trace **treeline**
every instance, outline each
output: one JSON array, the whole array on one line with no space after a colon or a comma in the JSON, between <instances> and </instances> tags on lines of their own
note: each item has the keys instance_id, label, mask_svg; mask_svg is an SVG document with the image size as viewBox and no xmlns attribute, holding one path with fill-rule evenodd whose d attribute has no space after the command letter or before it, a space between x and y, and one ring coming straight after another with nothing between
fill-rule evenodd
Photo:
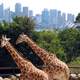
<instances>
[{"instance_id":1,"label":"treeline","mask_svg":"<svg viewBox=\"0 0 80 80\"><path fill-rule=\"evenodd\" d=\"M35 39L36 41L39 45L40 46L43 48L44 48L48 51L54 53L61 59L66 62L69 62L75 59L79 56L80 56L80 30L75 28L68 28L70 29L59 30L55 31L57 30L51 31L45 31L39 32L35 32L34 36L36 37L33 37L37 39Z\"/></svg>"},{"instance_id":2,"label":"treeline","mask_svg":"<svg viewBox=\"0 0 80 80\"><path fill-rule=\"evenodd\" d=\"M69 63L70 62L80 56L80 30L75 28L67 28L63 30L59 30L47 31L42 31L38 32L34 30L35 26L35 24L34 20L30 19L32 18L26 17L15 17L11 23L8 23L4 21L0 23L0 36L2 36L2 34L6 34L7 36L7 37L11 38L11 41L10 41L14 47L23 53L24 57L28 57L36 66L39 65L43 64L42 60L40 63L40 58L36 55L31 53L35 53L27 46L27 48L25 43L24 43L17 45L16 46L15 42L19 34L23 32L28 35L41 47L45 49L51 53L54 53L55 54L62 60ZM0 66L9 65L7 66L12 66L16 65L13 60L9 54L6 50L7 49L0 48L0 60L1 58L0 63L2 63Z\"/></svg>"},{"instance_id":3,"label":"treeline","mask_svg":"<svg viewBox=\"0 0 80 80\"><path fill-rule=\"evenodd\" d=\"M27 51L25 44L24 46L24 44L16 45L15 42L19 34L21 34L23 32L28 35L31 35L32 33L32 31L34 31L35 22L30 18L28 17L19 17L15 16L17 17L13 18L13 21L9 23L4 21L3 20L0 24L0 39L2 35L6 35L8 37L12 39L10 41L13 46L17 49L19 49L19 51L22 50L22 52L24 55L25 56L28 54L25 54L30 52L29 48ZM1 62L0 66L3 66L1 67L6 66L10 66L8 67L12 66L16 66L16 65L9 53L7 52L5 48L0 48L0 64ZM32 55L31 54L31 58L30 55L27 56L30 57L31 59Z\"/></svg>"}]
</instances>

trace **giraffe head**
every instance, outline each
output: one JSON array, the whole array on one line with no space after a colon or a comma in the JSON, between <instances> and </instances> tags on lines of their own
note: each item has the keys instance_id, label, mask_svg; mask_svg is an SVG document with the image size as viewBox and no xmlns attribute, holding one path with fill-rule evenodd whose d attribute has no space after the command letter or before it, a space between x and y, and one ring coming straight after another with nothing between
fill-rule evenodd
<instances>
[{"instance_id":1,"label":"giraffe head","mask_svg":"<svg viewBox=\"0 0 80 80\"><path fill-rule=\"evenodd\" d=\"M3 47L7 44L10 39L11 38L7 38L5 34L5 37L3 34L2 37L0 41L1 43L1 47Z\"/></svg>"},{"instance_id":2,"label":"giraffe head","mask_svg":"<svg viewBox=\"0 0 80 80\"><path fill-rule=\"evenodd\" d=\"M16 41L16 45L17 44L24 42L25 38L26 37L28 36L23 33L19 35Z\"/></svg>"}]
</instances>

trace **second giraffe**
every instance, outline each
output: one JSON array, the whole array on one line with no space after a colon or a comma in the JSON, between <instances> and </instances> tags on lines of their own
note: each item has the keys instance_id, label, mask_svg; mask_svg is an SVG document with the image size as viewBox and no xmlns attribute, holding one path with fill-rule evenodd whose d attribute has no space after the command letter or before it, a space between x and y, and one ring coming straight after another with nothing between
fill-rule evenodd
<instances>
[{"instance_id":1,"label":"second giraffe","mask_svg":"<svg viewBox=\"0 0 80 80\"><path fill-rule=\"evenodd\" d=\"M16 42L16 44L18 44L22 42L26 42L26 43L35 53L36 54L43 60L45 67L44 66L43 71L47 73L49 78L49 80L69 80L69 77L70 71L67 65L63 62L57 58L55 54L47 52L47 51L41 48L32 40L26 35L23 33L21 34L20 34Z\"/></svg>"}]
</instances>

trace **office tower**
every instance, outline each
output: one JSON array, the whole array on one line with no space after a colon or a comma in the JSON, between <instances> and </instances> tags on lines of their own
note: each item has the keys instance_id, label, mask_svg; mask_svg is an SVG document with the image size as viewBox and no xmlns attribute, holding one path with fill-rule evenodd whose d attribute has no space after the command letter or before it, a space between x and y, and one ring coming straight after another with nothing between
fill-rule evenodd
<instances>
[{"instance_id":1,"label":"office tower","mask_svg":"<svg viewBox=\"0 0 80 80\"><path fill-rule=\"evenodd\" d=\"M57 19L58 11L55 9L51 9L50 12L50 16L49 23L52 28L56 28L57 26Z\"/></svg>"},{"instance_id":2,"label":"office tower","mask_svg":"<svg viewBox=\"0 0 80 80\"><path fill-rule=\"evenodd\" d=\"M42 25L45 29L46 28L49 26L49 13L48 9L44 9L42 12L42 18L41 16L42 20Z\"/></svg>"},{"instance_id":3,"label":"office tower","mask_svg":"<svg viewBox=\"0 0 80 80\"><path fill-rule=\"evenodd\" d=\"M22 15L24 16L28 16L28 7L23 7L23 11Z\"/></svg>"},{"instance_id":4,"label":"office tower","mask_svg":"<svg viewBox=\"0 0 80 80\"><path fill-rule=\"evenodd\" d=\"M70 14L67 14L67 22L74 22L74 15Z\"/></svg>"},{"instance_id":5,"label":"office tower","mask_svg":"<svg viewBox=\"0 0 80 80\"><path fill-rule=\"evenodd\" d=\"M64 28L66 23L66 14L64 13L62 13L62 28Z\"/></svg>"},{"instance_id":6,"label":"office tower","mask_svg":"<svg viewBox=\"0 0 80 80\"><path fill-rule=\"evenodd\" d=\"M12 22L14 17L15 17L15 12L11 11L10 12L10 22Z\"/></svg>"},{"instance_id":7,"label":"office tower","mask_svg":"<svg viewBox=\"0 0 80 80\"><path fill-rule=\"evenodd\" d=\"M40 24L41 22L41 15L37 14L36 13L35 18L36 24Z\"/></svg>"},{"instance_id":8,"label":"office tower","mask_svg":"<svg viewBox=\"0 0 80 80\"><path fill-rule=\"evenodd\" d=\"M0 7L0 21L4 20L3 19L3 12L4 12L3 8L3 4L1 4Z\"/></svg>"},{"instance_id":9,"label":"office tower","mask_svg":"<svg viewBox=\"0 0 80 80\"><path fill-rule=\"evenodd\" d=\"M58 11L57 20L57 28L60 28L62 25L62 20L61 11Z\"/></svg>"},{"instance_id":10,"label":"office tower","mask_svg":"<svg viewBox=\"0 0 80 80\"><path fill-rule=\"evenodd\" d=\"M31 10L29 10L29 17L33 17L33 11Z\"/></svg>"},{"instance_id":11,"label":"office tower","mask_svg":"<svg viewBox=\"0 0 80 80\"><path fill-rule=\"evenodd\" d=\"M36 24L36 30L42 29L41 28L41 15L39 14L37 14L34 16L34 20Z\"/></svg>"},{"instance_id":12,"label":"office tower","mask_svg":"<svg viewBox=\"0 0 80 80\"><path fill-rule=\"evenodd\" d=\"M5 9L4 14L4 19L6 22L10 22L10 9L8 8L9 9Z\"/></svg>"},{"instance_id":13,"label":"office tower","mask_svg":"<svg viewBox=\"0 0 80 80\"><path fill-rule=\"evenodd\" d=\"M21 16L21 4L20 3L16 3L15 6L15 12L16 16Z\"/></svg>"}]
</instances>

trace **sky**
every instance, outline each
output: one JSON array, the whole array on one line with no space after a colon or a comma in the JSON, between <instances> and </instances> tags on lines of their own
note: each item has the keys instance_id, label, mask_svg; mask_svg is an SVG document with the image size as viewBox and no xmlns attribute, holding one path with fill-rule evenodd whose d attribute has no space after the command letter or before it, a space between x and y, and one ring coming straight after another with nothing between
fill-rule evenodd
<instances>
[{"instance_id":1,"label":"sky","mask_svg":"<svg viewBox=\"0 0 80 80\"><path fill-rule=\"evenodd\" d=\"M39 15L44 8L48 8L48 10L53 9L61 10L63 12L67 13L71 13L75 15L76 17L77 15L80 11L80 5L79 7L80 3L80 0L0 0L0 4L3 3L4 3L4 7L6 8L10 7L10 10L13 11L14 11L15 2L16 4L18 2L22 4L22 7L25 6L29 7L30 10L33 10L34 14L38 14L39 12Z\"/></svg>"}]
</instances>

